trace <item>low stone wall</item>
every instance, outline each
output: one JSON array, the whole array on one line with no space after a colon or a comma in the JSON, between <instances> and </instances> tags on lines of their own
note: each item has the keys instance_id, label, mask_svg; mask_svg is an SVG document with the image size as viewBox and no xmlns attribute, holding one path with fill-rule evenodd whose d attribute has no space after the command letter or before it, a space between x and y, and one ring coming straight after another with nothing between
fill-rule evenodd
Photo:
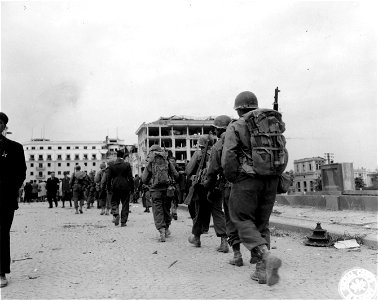
<instances>
[{"instance_id":1,"label":"low stone wall","mask_svg":"<svg viewBox=\"0 0 378 300\"><path fill-rule=\"evenodd\" d=\"M357 190L353 191L345 191L344 190L343 195L357 195L370 196L375 195L373 196L378 196L378 190Z\"/></svg>"},{"instance_id":2,"label":"low stone wall","mask_svg":"<svg viewBox=\"0 0 378 300\"><path fill-rule=\"evenodd\" d=\"M318 208L322 209L341 210L351 210L374 211L378 211L378 197L376 196L345 195L283 195L277 195L276 200L277 203L285 205L302 206L309 206Z\"/></svg>"},{"instance_id":3,"label":"low stone wall","mask_svg":"<svg viewBox=\"0 0 378 300\"><path fill-rule=\"evenodd\" d=\"M339 197L339 210L349 209L352 210L357 210L374 211L378 211L378 197L376 196L359 196L347 195L343 195Z\"/></svg>"}]
</instances>

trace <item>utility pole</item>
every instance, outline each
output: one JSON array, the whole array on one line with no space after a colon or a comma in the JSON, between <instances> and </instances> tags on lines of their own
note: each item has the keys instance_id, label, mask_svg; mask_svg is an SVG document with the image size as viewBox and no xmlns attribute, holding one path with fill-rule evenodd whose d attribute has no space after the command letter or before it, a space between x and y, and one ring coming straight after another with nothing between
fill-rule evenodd
<instances>
[{"instance_id":1,"label":"utility pole","mask_svg":"<svg viewBox=\"0 0 378 300\"><path fill-rule=\"evenodd\" d=\"M327 161L327 164L330 164L334 162L334 153L324 153L324 157Z\"/></svg>"}]
</instances>

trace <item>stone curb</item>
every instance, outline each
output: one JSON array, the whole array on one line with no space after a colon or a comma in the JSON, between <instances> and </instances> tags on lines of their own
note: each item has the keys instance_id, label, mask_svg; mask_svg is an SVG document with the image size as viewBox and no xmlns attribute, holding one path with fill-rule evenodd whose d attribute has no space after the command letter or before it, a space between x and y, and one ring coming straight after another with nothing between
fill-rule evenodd
<instances>
[{"instance_id":1,"label":"stone curb","mask_svg":"<svg viewBox=\"0 0 378 300\"><path fill-rule=\"evenodd\" d=\"M270 223L270 227L274 227L279 229L284 230L295 232L308 235L311 235L315 227L315 226L312 227L304 225L300 225L288 222L286 222L283 220L278 220L272 221L271 219ZM364 245L370 248L377 250L378 248L378 240L377 235L373 234L369 234L362 238L362 240ZM342 231L333 229L328 229L324 225L324 229L327 229L328 233L334 236L340 236L344 234L346 230Z\"/></svg>"},{"instance_id":2,"label":"stone curb","mask_svg":"<svg viewBox=\"0 0 378 300\"><path fill-rule=\"evenodd\" d=\"M294 220L286 219L283 217L279 217L272 215L270 221L270 227L274 227L279 229L288 231L295 232L307 235L311 235L316 226L316 221L308 220ZM324 230L325 228L329 234L336 236L341 236L348 232L354 235L359 234L361 235L360 231L350 227L340 225L336 227L335 225L328 224L322 225ZM362 240L364 245L373 249L378 250L378 238L377 234L370 233L363 237ZM187 206L181 203L178 208L183 210L187 210ZM300 222L300 224L297 223Z\"/></svg>"}]
</instances>

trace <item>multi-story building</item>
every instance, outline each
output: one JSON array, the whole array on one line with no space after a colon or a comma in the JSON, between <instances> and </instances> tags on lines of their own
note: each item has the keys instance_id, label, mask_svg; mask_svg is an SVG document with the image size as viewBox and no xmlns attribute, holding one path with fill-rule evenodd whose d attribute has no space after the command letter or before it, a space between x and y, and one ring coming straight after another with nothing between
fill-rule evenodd
<instances>
[{"instance_id":1,"label":"multi-story building","mask_svg":"<svg viewBox=\"0 0 378 300\"><path fill-rule=\"evenodd\" d=\"M56 177L62 177L65 172L73 173L75 165L80 165L84 171L99 170L100 163L111 159L114 157L117 150L125 148L122 140L116 139L109 139L107 136L105 141L52 141L44 138L36 139L23 143L24 150L27 169L26 180L46 180L49 176L51 172L55 172Z\"/></svg>"},{"instance_id":2,"label":"multi-story building","mask_svg":"<svg viewBox=\"0 0 378 300\"><path fill-rule=\"evenodd\" d=\"M362 178L364 183L366 187L370 187L374 185L375 183L375 179L377 176L377 171L372 171L362 167L363 168L354 169L354 178L358 178L358 177Z\"/></svg>"},{"instance_id":3,"label":"multi-story building","mask_svg":"<svg viewBox=\"0 0 378 300\"><path fill-rule=\"evenodd\" d=\"M167 150L171 150L176 159L178 164L184 165L191 157L197 148L197 145L199 137L204 134L209 134L212 128L214 117L199 118L180 116L174 116L170 117L162 117L156 121L149 123L144 123L140 125L136 132L138 136L138 166L140 171L145 165L147 156L149 149L152 145L156 144Z\"/></svg>"},{"instance_id":4,"label":"multi-story building","mask_svg":"<svg viewBox=\"0 0 378 300\"><path fill-rule=\"evenodd\" d=\"M321 157L314 157L310 158L305 158L297 160L294 160L294 183L293 183L296 192L307 192L314 191L314 186L316 181L321 175L321 166L325 164L326 160Z\"/></svg>"},{"instance_id":5,"label":"multi-story building","mask_svg":"<svg viewBox=\"0 0 378 300\"><path fill-rule=\"evenodd\" d=\"M364 183L365 183L366 186L367 184L368 178L367 174L370 172L365 168L358 168L360 169L356 169L352 170L354 171L354 178L358 178L358 177L362 178Z\"/></svg>"}]
</instances>

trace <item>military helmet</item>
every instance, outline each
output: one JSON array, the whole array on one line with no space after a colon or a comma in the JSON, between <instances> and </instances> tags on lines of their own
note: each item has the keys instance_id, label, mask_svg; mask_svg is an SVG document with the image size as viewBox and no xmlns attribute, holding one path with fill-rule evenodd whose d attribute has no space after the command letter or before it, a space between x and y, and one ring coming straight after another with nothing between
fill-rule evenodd
<instances>
[{"instance_id":1,"label":"military helmet","mask_svg":"<svg viewBox=\"0 0 378 300\"><path fill-rule=\"evenodd\" d=\"M214 120L213 126L217 128L223 128L223 129L227 128L228 124L231 122L231 118L229 116L225 115L219 115L221 116L217 116Z\"/></svg>"},{"instance_id":2,"label":"military helmet","mask_svg":"<svg viewBox=\"0 0 378 300\"><path fill-rule=\"evenodd\" d=\"M206 134L205 135L201 135L199 139L198 140L198 145L201 147L205 147L207 142L208 142L208 145L211 146L213 145L213 141L211 137L212 136L210 136Z\"/></svg>"},{"instance_id":3,"label":"military helmet","mask_svg":"<svg viewBox=\"0 0 378 300\"><path fill-rule=\"evenodd\" d=\"M151 146L149 150L152 151L162 151L162 149L159 145L155 144Z\"/></svg>"},{"instance_id":4,"label":"military helmet","mask_svg":"<svg viewBox=\"0 0 378 300\"><path fill-rule=\"evenodd\" d=\"M253 93L248 91L244 91L237 95L237 96L235 99L234 108L235 110L239 109L248 108L258 108L258 101L256 95Z\"/></svg>"}]
</instances>

